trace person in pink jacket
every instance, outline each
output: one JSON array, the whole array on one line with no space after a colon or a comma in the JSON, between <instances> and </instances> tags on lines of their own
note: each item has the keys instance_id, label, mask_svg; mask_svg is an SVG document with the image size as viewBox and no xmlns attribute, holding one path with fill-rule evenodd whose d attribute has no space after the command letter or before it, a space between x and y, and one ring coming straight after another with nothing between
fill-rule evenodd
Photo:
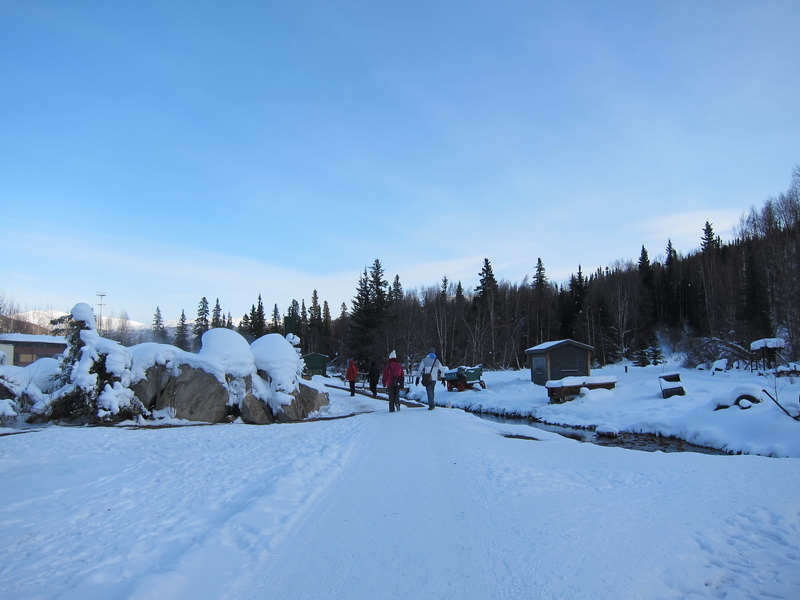
<instances>
[{"instance_id":1,"label":"person in pink jacket","mask_svg":"<svg viewBox=\"0 0 800 600\"><path fill-rule=\"evenodd\" d=\"M399 394L404 382L405 376L403 368L401 364L397 359L396 353L393 349L389 355L389 359L384 369L383 378L383 383L387 390L389 398L389 411L394 412L396 408L399 412L400 408Z\"/></svg>"}]
</instances>

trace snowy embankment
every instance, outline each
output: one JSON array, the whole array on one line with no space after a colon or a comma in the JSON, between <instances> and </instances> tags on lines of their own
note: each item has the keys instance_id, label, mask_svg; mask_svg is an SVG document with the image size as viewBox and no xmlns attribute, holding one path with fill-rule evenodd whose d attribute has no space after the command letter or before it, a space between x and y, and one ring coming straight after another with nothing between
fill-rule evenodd
<instances>
[{"instance_id":1,"label":"snowy embankment","mask_svg":"<svg viewBox=\"0 0 800 600\"><path fill-rule=\"evenodd\" d=\"M458 410L409 408L390 414L385 402L330 389L331 403L318 417L363 413L351 418L271 426L224 425L153 429L47 427L39 431L0 437L0 597L7 599L268 599L305 598L346 600L428 598L492 599L797 598L800 591L800 459L648 453L583 444L526 426L489 422ZM505 434L539 439L510 439Z\"/></svg>"},{"instance_id":2,"label":"snowy embankment","mask_svg":"<svg viewBox=\"0 0 800 600\"><path fill-rule=\"evenodd\" d=\"M448 393L442 386L437 388L436 403L443 406L450 405L474 412L482 412L506 416L533 417L547 423L600 429L606 431L626 431L676 437L694 444L731 452L781 457L800 457L800 422L789 417L761 390L765 389L794 416L800 414L800 383L796 378L767 376L745 371L712 372L677 368L673 365L641 368L617 365L593 371L593 375L615 377L618 383L613 390L595 389L583 396L562 404L548 404L546 388L530 383L530 371L484 372L487 389ZM659 375L666 371L679 374L686 395L662 399ZM719 405L731 406L741 393L760 394L762 401L745 409L735 406L715 411ZM409 397L421 400L425 393L423 388L413 385Z\"/></svg>"}]
</instances>

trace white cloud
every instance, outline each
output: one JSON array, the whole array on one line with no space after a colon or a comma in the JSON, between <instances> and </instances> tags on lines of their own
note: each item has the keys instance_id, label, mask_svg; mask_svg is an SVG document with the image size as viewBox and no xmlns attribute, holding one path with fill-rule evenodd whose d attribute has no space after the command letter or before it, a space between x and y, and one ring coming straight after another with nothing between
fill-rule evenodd
<instances>
[{"instance_id":1,"label":"white cloud","mask_svg":"<svg viewBox=\"0 0 800 600\"><path fill-rule=\"evenodd\" d=\"M703 230L706 222L711 223L715 233L725 242L733 241L735 227L738 225L743 212L741 209L714 209L710 210L697 210L671 214L667 213L638 222L634 225L642 234L651 257L663 252L667 244L667 240L671 240L674 248L682 254L687 254L700 247Z\"/></svg>"}]
</instances>

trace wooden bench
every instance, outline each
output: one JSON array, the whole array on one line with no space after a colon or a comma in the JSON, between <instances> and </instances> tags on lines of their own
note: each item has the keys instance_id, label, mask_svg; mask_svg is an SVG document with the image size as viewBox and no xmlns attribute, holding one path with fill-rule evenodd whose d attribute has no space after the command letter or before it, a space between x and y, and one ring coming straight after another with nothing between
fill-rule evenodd
<instances>
[{"instance_id":1,"label":"wooden bench","mask_svg":"<svg viewBox=\"0 0 800 600\"><path fill-rule=\"evenodd\" d=\"M800 364L796 363L791 363L786 366L780 366L776 368L776 377L796 377L800 376Z\"/></svg>"},{"instance_id":2,"label":"wooden bench","mask_svg":"<svg viewBox=\"0 0 800 600\"><path fill-rule=\"evenodd\" d=\"M614 389L617 381L615 377L588 377L572 376L559 380L553 380L546 383L548 397L551 403L559 403L571 400L580 395L581 388L592 389Z\"/></svg>"}]
</instances>

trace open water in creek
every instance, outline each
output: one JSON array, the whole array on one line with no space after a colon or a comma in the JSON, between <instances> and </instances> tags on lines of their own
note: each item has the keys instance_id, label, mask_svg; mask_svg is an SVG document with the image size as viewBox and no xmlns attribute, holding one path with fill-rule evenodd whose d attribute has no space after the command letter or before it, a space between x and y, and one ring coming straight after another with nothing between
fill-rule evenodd
<instances>
[{"instance_id":1,"label":"open water in creek","mask_svg":"<svg viewBox=\"0 0 800 600\"><path fill-rule=\"evenodd\" d=\"M526 424L531 427L557 433L563 436L580 441L604 446L619 447L634 450L653 452L657 451L668 452L690 452L719 455L728 454L721 450L695 445L680 439L671 437L664 437L652 434L621 432L616 435L599 435L593 430L556 425L552 425L525 418L512 418L488 414L473 413L482 418L498 422L520 424ZM535 437L534 432L531 437Z\"/></svg>"}]
</instances>

